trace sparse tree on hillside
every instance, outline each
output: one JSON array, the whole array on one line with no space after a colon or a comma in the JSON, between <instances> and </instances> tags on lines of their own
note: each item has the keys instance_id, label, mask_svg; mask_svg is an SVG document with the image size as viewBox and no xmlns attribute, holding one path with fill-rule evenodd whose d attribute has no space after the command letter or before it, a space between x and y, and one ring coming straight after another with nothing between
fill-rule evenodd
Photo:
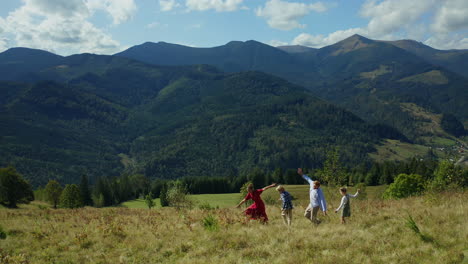
<instances>
[{"instance_id":1,"label":"sparse tree on hillside","mask_svg":"<svg viewBox=\"0 0 468 264\"><path fill-rule=\"evenodd\" d=\"M321 178L330 185L333 186L342 185L347 184L348 180L347 179L347 175L339 160L339 148L334 149L327 152L327 159L325 160L323 169L320 172Z\"/></svg>"},{"instance_id":2,"label":"sparse tree on hillside","mask_svg":"<svg viewBox=\"0 0 468 264\"><path fill-rule=\"evenodd\" d=\"M46 186L45 188L45 192L47 197L47 201L51 202L53 205L56 210L58 204L60 200L60 197L62 193L63 189L60 185L56 180L50 180Z\"/></svg>"},{"instance_id":3,"label":"sparse tree on hillside","mask_svg":"<svg viewBox=\"0 0 468 264\"><path fill-rule=\"evenodd\" d=\"M28 203L34 199L34 197L31 185L26 181L23 178L13 167L9 167L5 168L0 168L0 203L8 207L12 208L16 208L18 203Z\"/></svg>"},{"instance_id":4,"label":"sparse tree on hillside","mask_svg":"<svg viewBox=\"0 0 468 264\"><path fill-rule=\"evenodd\" d=\"M146 195L145 200L145 202L149 209L150 209L155 206L155 203L153 199L152 193L150 191L150 193Z\"/></svg>"},{"instance_id":5,"label":"sparse tree on hillside","mask_svg":"<svg viewBox=\"0 0 468 264\"><path fill-rule=\"evenodd\" d=\"M60 199L60 206L64 208L78 208L83 206L82 204L79 187L75 184L69 184L71 185L66 185L65 188L62 193Z\"/></svg>"}]
</instances>

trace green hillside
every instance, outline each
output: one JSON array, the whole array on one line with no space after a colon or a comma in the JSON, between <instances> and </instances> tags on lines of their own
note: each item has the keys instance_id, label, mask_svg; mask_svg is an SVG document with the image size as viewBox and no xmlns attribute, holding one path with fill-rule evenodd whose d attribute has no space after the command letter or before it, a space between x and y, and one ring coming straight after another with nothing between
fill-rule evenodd
<instances>
[{"instance_id":1,"label":"green hillside","mask_svg":"<svg viewBox=\"0 0 468 264\"><path fill-rule=\"evenodd\" d=\"M142 173L149 177L172 178L184 176L233 176L244 173L255 167L271 170L277 167L290 168L301 166L312 168L321 166L327 150L334 146L340 147L344 164L351 165L367 160L367 154L375 150L374 146L386 137L397 138L402 137L390 128L371 126L356 116L315 97L309 91L273 76L257 72L224 74L209 66L171 67L157 67L121 58L85 54L82 58L76 57L64 59L62 67L47 68L36 73L36 77L64 80L66 84L54 81L41 81L30 84L0 83L1 89L9 92L10 98L1 105L0 122L5 129L0 131L1 166L12 164L36 186L45 184L49 178L56 178L65 183L76 182L83 173L88 174L93 182L96 177L118 175L123 172Z\"/></svg>"}]
</instances>

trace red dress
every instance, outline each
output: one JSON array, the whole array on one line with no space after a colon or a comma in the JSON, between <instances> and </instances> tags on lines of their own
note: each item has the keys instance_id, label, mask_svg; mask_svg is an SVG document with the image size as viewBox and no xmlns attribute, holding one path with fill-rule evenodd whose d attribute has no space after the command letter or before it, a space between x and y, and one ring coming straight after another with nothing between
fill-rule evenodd
<instances>
[{"instance_id":1,"label":"red dress","mask_svg":"<svg viewBox=\"0 0 468 264\"><path fill-rule=\"evenodd\" d=\"M245 212L246 215L250 216L250 219L259 219L267 223L268 219L265 209L265 205L260 196L263 191L262 189L256 189L258 190L254 190L251 194L250 192L246 195L245 200L247 200L252 199L254 202L251 206L246 209Z\"/></svg>"}]
</instances>

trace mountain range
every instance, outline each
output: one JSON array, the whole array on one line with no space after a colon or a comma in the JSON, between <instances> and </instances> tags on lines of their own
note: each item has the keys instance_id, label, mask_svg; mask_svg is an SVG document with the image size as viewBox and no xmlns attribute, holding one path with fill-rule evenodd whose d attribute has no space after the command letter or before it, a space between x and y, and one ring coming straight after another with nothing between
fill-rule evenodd
<instances>
[{"instance_id":1,"label":"mountain range","mask_svg":"<svg viewBox=\"0 0 468 264\"><path fill-rule=\"evenodd\" d=\"M174 178L182 176L233 176L247 172L254 167L271 170L277 167L288 168L300 166L315 168L320 167L328 149L339 146L345 166L353 166L366 161L389 139L428 145L436 138L455 139L440 129L440 114L449 113L467 124L467 81L462 70L448 69L465 63L452 54L434 62L433 56L423 54L447 54L416 43L375 41L356 35L333 45L319 49L296 46L275 48L255 41L234 41L216 48L195 48L165 43L144 43L112 56L81 54L64 57L44 51L15 47L0 54L0 118L0 165L13 165L36 186L45 184L50 177L66 182L76 182L84 172L92 178L117 175L123 172L144 174L150 177ZM466 51L446 51L463 56Z\"/></svg>"}]
</instances>

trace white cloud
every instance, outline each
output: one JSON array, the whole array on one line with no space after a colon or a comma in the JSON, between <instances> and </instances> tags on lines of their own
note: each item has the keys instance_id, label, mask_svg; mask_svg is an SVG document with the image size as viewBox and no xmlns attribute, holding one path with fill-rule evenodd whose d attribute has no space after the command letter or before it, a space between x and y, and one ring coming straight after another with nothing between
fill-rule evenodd
<instances>
[{"instance_id":1,"label":"white cloud","mask_svg":"<svg viewBox=\"0 0 468 264\"><path fill-rule=\"evenodd\" d=\"M4 35L11 36L11 40L15 46L20 46L41 49L61 54L69 54L79 52L88 52L104 54L114 53L119 50L120 43L114 40L110 35L98 28L88 21L94 10L91 1L85 2L81 0L24 0L22 5L15 10L9 13L3 23ZM128 19L128 11L122 12L115 7L117 1L111 4L105 6L113 17L114 23L119 23ZM127 0L119 2L128 8L128 3L133 2Z\"/></svg>"},{"instance_id":2,"label":"white cloud","mask_svg":"<svg viewBox=\"0 0 468 264\"><path fill-rule=\"evenodd\" d=\"M257 16L262 17L266 19L269 26L276 29L285 30L289 30L297 28L303 28L306 26L304 24L300 24L298 20L307 15L312 11L319 12L323 12L327 10L324 4L320 2L309 4L294 2L290 2L279 0L271 0L266 3L264 7L257 8L256 13Z\"/></svg>"},{"instance_id":3,"label":"white cloud","mask_svg":"<svg viewBox=\"0 0 468 264\"><path fill-rule=\"evenodd\" d=\"M267 43L266 44L274 47L283 46L285 46L289 44L290 43L282 41L276 40L272 40Z\"/></svg>"},{"instance_id":4,"label":"white cloud","mask_svg":"<svg viewBox=\"0 0 468 264\"><path fill-rule=\"evenodd\" d=\"M299 45L311 47L316 48L320 48L324 46L330 45L349 37L355 34L367 35L367 30L360 28L350 28L352 29L342 30L336 31L326 36L322 35L314 35L303 33L294 38L292 42L293 45Z\"/></svg>"},{"instance_id":5,"label":"white cloud","mask_svg":"<svg viewBox=\"0 0 468 264\"><path fill-rule=\"evenodd\" d=\"M87 6L90 11L102 10L108 13L112 18L114 24L119 24L127 21L131 19L137 11L137 7L134 0L85 0ZM62 0L53 0L56 1L64 1Z\"/></svg>"},{"instance_id":6,"label":"white cloud","mask_svg":"<svg viewBox=\"0 0 468 264\"><path fill-rule=\"evenodd\" d=\"M468 28L468 1L464 0L452 0L448 1L444 1L441 7L437 11L435 15L434 23L432 24L432 28L435 32L440 33L446 33L459 30L466 29Z\"/></svg>"},{"instance_id":7,"label":"white cloud","mask_svg":"<svg viewBox=\"0 0 468 264\"><path fill-rule=\"evenodd\" d=\"M206 11L212 9L216 10L218 12L226 12L235 11L239 9L241 4L243 3L243 0L186 0L186 6L189 11Z\"/></svg>"},{"instance_id":8,"label":"white cloud","mask_svg":"<svg viewBox=\"0 0 468 264\"><path fill-rule=\"evenodd\" d=\"M386 0L378 3L374 0L367 0L361 8L361 15L364 17L370 18L367 28L370 33L375 36L383 36L394 33L403 27L420 19L421 15L428 11L434 4L436 0L420 0L416 1L398 0Z\"/></svg>"},{"instance_id":9,"label":"white cloud","mask_svg":"<svg viewBox=\"0 0 468 264\"><path fill-rule=\"evenodd\" d=\"M436 0L420 0L416 1L396 0L385 0L381 1L371 0L367 0L362 6L360 10L360 15L369 19L368 24L364 27L336 31L327 35L302 33L292 40L292 44L302 45L317 48L333 44L354 34L359 34L372 39L387 40L393 40L407 38L421 41L430 46L441 49L464 48L468 48L466 33L455 31L468 28L468 2L464 0L450 0L439 2ZM433 24L429 28L427 20L434 19ZM431 14L435 14L432 18Z\"/></svg>"},{"instance_id":10,"label":"white cloud","mask_svg":"<svg viewBox=\"0 0 468 264\"><path fill-rule=\"evenodd\" d=\"M468 37L465 36L467 35L461 34L434 34L434 35L430 37L426 40L424 42L425 44L438 49L468 49Z\"/></svg>"},{"instance_id":11,"label":"white cloud","mask_svg":"<svg viewBox=\"0 0 468 264\"><path fill-rule=\"evenodd\" d=\"M179 4L175 1L177 0L159 0L160 9L165 12L170 11L179 6Z\"/></svg>"}]
</instances>

